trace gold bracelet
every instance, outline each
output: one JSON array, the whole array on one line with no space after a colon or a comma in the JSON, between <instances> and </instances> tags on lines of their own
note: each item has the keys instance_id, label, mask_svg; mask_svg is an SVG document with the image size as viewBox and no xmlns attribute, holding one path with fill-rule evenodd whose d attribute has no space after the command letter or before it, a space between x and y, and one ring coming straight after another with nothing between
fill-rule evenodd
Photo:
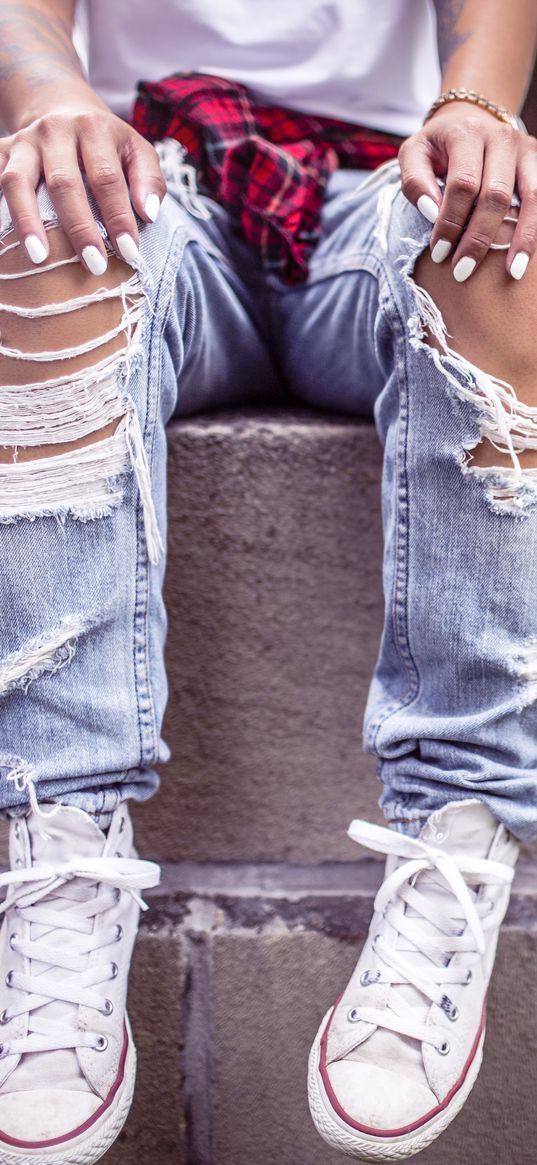
<instances>
[{"instance_id":1,"label":"gold bracelet","mask_svg":"<svg viewBox=\"0 0 537 1165\"><path fill-rule=\"evenodd\" d=\"M499 120L522 132L527 132L526 128L521 119L505 108L494 103L474 91L463 88L459 89L451 89L440 95L431 106L424 120L423 125L432 117L435 112L443 106L452 102L459 101L467 102L475 105L490 113Z\"/></svg>"}]
</instances>

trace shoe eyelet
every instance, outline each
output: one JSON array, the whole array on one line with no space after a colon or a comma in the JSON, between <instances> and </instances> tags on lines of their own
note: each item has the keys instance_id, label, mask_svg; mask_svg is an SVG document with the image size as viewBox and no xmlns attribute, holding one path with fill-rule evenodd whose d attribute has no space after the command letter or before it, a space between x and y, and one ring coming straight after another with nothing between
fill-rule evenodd
<instances>
[{"instance_id":1,"label":"shoe eyelet","mask_svg":"<svg viewBox=\"0 0 537 1165\"><path fill-rule=\"evenodd\" d=\"M376 945L381 936L380 934L376 934L373 939L371 944L371 948L373 952L376 952Z\"/></svg>"},{"instance_id":2,"label":"shoe eyelet","mask_svg":"<svg viewBox=\"0 0 537 1165\"><path fill-rule=\"evenodd\" d=\"M124 831L125 825L125 819L123 816L120 821L118 833L120 834Z\"/></svg>"},{"instance_id":3,"label":"shoe eyelet","mask_svg":"<svg viewBox=\"0 0 537 1165\"><path fill-rule=\"evenodd\" d=\"M21 828L20 823L16 820L14 827L14 835L17 841L18 840L19 840L21 836Z\"/></svg>"},{"instance_id":4,"label":"shoe eyelet","mask_svg":"<svg viewBox=\"0 0 537 1165\"><path fill-rule=\"evenodd\" d=\"M14 974L14 970L9 970L6 975L5 978L5 983L8 988L12 988L12 982Z\"/></svg>"},{"instance_id":5,"label":"shoe eyelet","mask_svg":"<svg viewBox=\"0 0 537 1165\"><path fill-rule=\"evenodd\" d=\"M466 977L462 985L465 986L469 985L471 983L473 976L472 970L469 967L466 972Z\"/></svg>"},{"instance_id":6,"label":"shoe eyelet","mask_svg":"<svg viewBox=\"0 0 537 1165\"><path fill-rule=\"evenodd\" d=\"M0 1015L0 1025L4 1026L5 1025L10 1022L11 1017L9 1015L7 1009L3 1009Z\"/></svg>"},{"instance_id":7,"label":"shoe eyelet","mask_svg":"<svg viewBox=\"0 0 537 1165\"><path fill-rule=\"evenodd\" d=\"M22 858L18 857L15 861L15 867L20 868L24 866L24 862Z\"/></svg>"},{"instance_id":8,"label":"shoe eyelet","mask_svg":"<svg viewBox=\"0 0 537 1165\"><path fill-rule=\"evenodd\" d=\"M347 1018L348 1022L353 1023L358 1022L360 1018L359 1014L358 1009L352 1007L347 1014Z\"/></svg>"},{"instance_id":9,"label":"shoe eyelet","mask_svg":"<svg viewBox=\"0 0 537 1165\"><path fill-rule=\"evenodd\" d=\"M445 1040L440 1045L436 1045L436 1050L439 1054L444 1055L450 1054L448 1053L451 1051L449 1041Z\"/></svg>"},{"instance_id":10,"label":"shoe eyelet","mask_svg":"<svg viewBox=\"0 0 537 1165\"><path fill-rule=\"evenodd\" d=\"M374 985L380 981L381 976L381 972L378 970L373 971L369 969L364 971L360 977L360 982L362 986L366 987Z\"/></svg>"},{"instance_id":11,"label":"shoe eyelet","mask_svg":"<svg viewBox=\"0 0 537 1165\"><path fill-rule=\"evenodd\" d=\"M439 1005L448 1019L452 1022L456 1021L459 1017L459 1009L447 995L443 995Z\"/></svg>"},{"instance_id":12,"label":"shoe eyelet","mask_svg":"<svg viewBox=\"0 0 537 1165\"><path fill-rule=\"evenodd\" d=\"M98 1037L93 1049L100 1052L104 1052L108 1046L108 1039L104 1034Z\"/></svg>"},{"instance_id":13,"label":"shoe eyelet","mask_svg":"<svg viewBox=\"0 0 537 1165\"><path fill-rule=\"evenodd\" d=\"M9 938L9 946L12 951L15 951L14 942L17 938L18 937L16 933L12 933Z\"/></svg>"},{"instance_id":14,"label":"shoe eyelet","mask_svg":"<svg viewBox=\"0 0 537 1165\"><path fill-rule=\"evenodd\" d=\"M121 925L120 924L116 924L116 931L115 942L120 942L123 936L123 929Z\"/></svg>"},{"instance_id":15,"label":"shoe eyelet","mask_svg":"<svg viewBox=\"0 0 537 1165\"><path fill-rule=\"evenodd\" d=\"M105 999L103 1007L98 1010L102 1013L107 1016L111 1015L114 1009L113 1002L109 998Z\"/></svg>"},{"instance_id":16,"label":"shoe eyelet","mask_svg":"<svg viewBox=\"0 0 537 1165\"><path fill-rule=\"evenodd\" d=\"M117 963L113 962L111 964L111 973L110 978L111 980L116 978L119 972L119 969Z\"/></svg>"}]
</instances>

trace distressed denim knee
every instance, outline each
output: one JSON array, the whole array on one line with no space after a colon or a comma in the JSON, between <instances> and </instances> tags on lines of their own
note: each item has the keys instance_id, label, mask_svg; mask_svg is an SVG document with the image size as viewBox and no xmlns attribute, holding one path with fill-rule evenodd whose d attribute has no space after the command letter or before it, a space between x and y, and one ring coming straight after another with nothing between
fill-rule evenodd
<instances>
[{"instance_id":1,"label":"distressed denim knee","mask_svg":"<svg viewBox=\"0 0 537 1165\"><path fill-rule=\"evenodd\" d=\"M164 423L172 408L160 399L160 356L151 366L151 341L155 327L160 331L175 286L168 259L174 233L167 231L149 261L132 267L114 258L103 228L102 235L111 259L106 274L99 278L85 273L64 237L44 186L37 198L52 249L48 262L33 266L13 234L6 203L0 199L0 578L5 613L0 656L0 806L5 810L24 804L38 780L40 799L60 798L91 811L110 810L123 795L148 796L158 783L151 765L168 754L158 732L166 693L161 658L165 623L161 595L165 520L162 476L165 470ZM150 226L153 248L160 231Z\"/></svg>"},{"instance_id":2,"label":"distressed denim knee","mask_svg":"<svg viewBox=\"0 0 537 1165\"><path fill-rule=\"evenodd\" d=\"M394 362L376 405L377 424L386 449L384 494L386 623L366 713L366 746L377 755L384 788L382 804L388 818L403 829L417 830L424 817L450 800L477 796L522 840L537 836L537 690L535 664L537 653L537 471L521 466L520 455L536 445L537 410L518 400L514 386L494 374L494 349L487 368L479 366L456 351L456 338L448 337L440 307L415 279L416 261L428 245L431 228L402 195L394 168L378 197L376 235L373 247L382 264L382 306L394 340ZM472 465L472 451L486 439L509 464Z\"/></svg>"}]
</instances>

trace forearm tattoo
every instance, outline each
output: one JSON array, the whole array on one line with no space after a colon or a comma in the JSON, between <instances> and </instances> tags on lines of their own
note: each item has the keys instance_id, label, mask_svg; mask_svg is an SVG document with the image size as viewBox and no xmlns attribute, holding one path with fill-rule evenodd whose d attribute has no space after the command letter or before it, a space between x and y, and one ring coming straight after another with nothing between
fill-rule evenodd
<instances>
[{"instance_id":1,"label":"forearm tattoo","mask_svg":"<svg viewBox=\"0 0 537 1165\"><path fill-rule=\"evenodd\" d=\"M26 3L0 3L0 85L22 75L34 87L53 83L66 75L81 76L80 62L72 43L71 32L58 16L44 13Z\"/></svg>"},{"instance_id":2,"label":"forearm tattoo","mask_svg":"<svg viewBox=\"0 0 537 1165\"><path fill-rule=\"evenodd\" d=\"M437 36L439 59L442 72L444 71L452 56L469 38L470 32L463 33L456 28L465 6L465 0L435 0L435 4L437 20Z\"/></svg>"}]
</instances>

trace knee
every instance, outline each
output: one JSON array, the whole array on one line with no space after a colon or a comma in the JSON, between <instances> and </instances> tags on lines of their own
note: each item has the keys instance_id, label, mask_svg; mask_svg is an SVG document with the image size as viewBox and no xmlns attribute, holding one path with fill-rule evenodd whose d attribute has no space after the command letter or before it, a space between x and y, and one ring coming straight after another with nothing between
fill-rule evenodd
<instances>
[{"instance_id":1,"label":"knee","mask_svg":"<svg viewBox=\"0 0 537 1165\"><path fill-rule=\"evenodd\" d=\"M140 293L135 291L136 275L129 266L111 255L105 275L93 277L76 259L69 243L60 228L49 231L50 258L42 268L33 265L12 234L4 237L0 251L0 463L20 462L61 453L112 435L122 413L116 400L117 416L110 416L110 402L101 401L97 372L109 360L111 368L125 349L139 314ZM77 388L80 405L77 416Z\"/></svg>"},{"instance_id":2,"label":"knee","mask_svg":"<svg viewBox=\"0 0 537 1165\"><path fill-rule=\"evenodd\" d=\"M537 377L535 373L535 322L537 318L537 258L530 264L523 280L517 282L506 272L505 251L491 251L467 282L456 283L450 263L434 264L428 251L420 256L414 271L414 281L427 291L440 313L446 329L448 346L457 354L491 377L491 382L503 381L512 392L511 401L506 401L506 413L512 411L514 421L521 409L530 419L530 424L537 424ZM490 441L485 434L472 453L472 464L483 467L512 465L512 455L498 447L502 442ZM520 466L537 467L537 450L521 438L517 449ZM440 347L436 338L429 333L427 341L432 347Z\"/></svg>"},{"instance_id":3,"label":"knee","mask_svg":"<svg viewBox=\"0 0 537 1165\"><path fill-rule=\"evenodd\" d=\"M138 272L111 255L106 274L95 278L82 267L61 230L50 230L50 259L42 266L33 266L12 234L4 237L0 249L0 522L16 522L23 518L55 516L64 521L67 515L85 521L110 515L122 499L121 477L134 469L142 499L148 551L151 561L157 561L162 549L151 495L149 472L136 412L126 387L139 329L144 298Z\"/></svg>"},{"instance_id":4,"label":"knee","mask_svg":"<svg viewBox=\"0 0 537 1165\"><path fill-rule=\"evenodd\" d=\"M441 313L453 347L469 360L511 383L516 382L518 395L529 404L537 404L537 386L535 374L535 323L537 316L537 260L530 264L523 280L517 283L507 272L505 266L505 252L491 252L468 280L462 284L456 282L449 263L434 264L428 251L418 259L414 275L416 283L428 291Z\"/></svg>"}]
</instances>

